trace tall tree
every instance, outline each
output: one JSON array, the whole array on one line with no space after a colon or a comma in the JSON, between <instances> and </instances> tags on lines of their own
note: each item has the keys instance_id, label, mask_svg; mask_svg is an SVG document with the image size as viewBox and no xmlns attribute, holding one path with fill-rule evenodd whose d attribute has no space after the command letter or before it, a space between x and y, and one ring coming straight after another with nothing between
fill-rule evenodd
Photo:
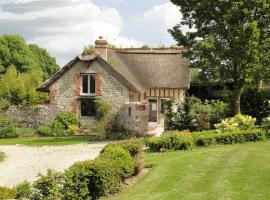
<instances>
[{"instance_id":1,"label":"tall tree","mask_svg":"<svg viewBox=\"0 0 270 200\"><path fill-rule=\"evenodd\" d=\"M34 44L30 44L29 47L33 54L35 58L35 60L37 64L41 69L44 73L44 79L46 79L48 78L57 71L59 70L59 64L58 66L54 57L50 56L46 49L41 48L38 46Z\"/></svg>"},{"instance_id":2,"label":"tall tree","mask_svg":"<svg viewBox=\"0 0 270 200\"><path fill-rule=\"evenodd\" d=\"M0 36L0 73L5 73L8 67L11 65L15 66L18 72L23 73L27 72L34 68L37 69L37 64L35 60L34 56L24 40L24 38L18 35L2 35L4 36Z\"/></svg>"},{"instance_id":3,"label":"tall tree","mask_svg":"<svg viewBox=\"0 0 270 200\"><path fill-rule=\"evenodd\" d=\"M49 55L49 53L44 49L34 44L27 45L27 44L24 38L18 35L2 35L0 38L0 74L4 74L9 66L13 65L19 73L25 73L29 72L33 70L42 70L44 79L47 79L59 69L59 67L56 62L55 58Z\"/></svg>"},{"instance_id":4,"label":"tall tree","mask_svg":"<svg viewBox=\"0 0 270 200\"><path fill-rule=\"evenodd\" d=\"M190 68L198 68L205 79L209 81L223 81L232 80L234 87L234 114L241 113L240 104L241 95L244 86L251 83L256 84L261 80L269 80L270 76L270 0L171 0L172 3L180 7L180 11L183 16L179 24L169 30L170 33L178 43L178 45L183 45L187 47L187 51L183 54L191 60ZM191 29L186 34L181 30L183 26L187 26Z\"/></svg>"}]
</instances>

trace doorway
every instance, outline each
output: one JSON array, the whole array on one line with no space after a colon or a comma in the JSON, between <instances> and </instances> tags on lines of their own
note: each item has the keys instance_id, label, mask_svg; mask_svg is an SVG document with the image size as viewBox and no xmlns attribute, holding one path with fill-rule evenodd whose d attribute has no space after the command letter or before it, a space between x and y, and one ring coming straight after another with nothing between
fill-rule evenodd
<instances>
[{"instance_id":1,"label":"doorway","mask_svg":"<svg viewBox=\"0 0 270 200\"><path fill-rule=\"evenodd\" d=\"M150 99L148 100L149 102L149 122L157 122L158 112L158 104L157 99Z\"/></svg>"}]
</instances>

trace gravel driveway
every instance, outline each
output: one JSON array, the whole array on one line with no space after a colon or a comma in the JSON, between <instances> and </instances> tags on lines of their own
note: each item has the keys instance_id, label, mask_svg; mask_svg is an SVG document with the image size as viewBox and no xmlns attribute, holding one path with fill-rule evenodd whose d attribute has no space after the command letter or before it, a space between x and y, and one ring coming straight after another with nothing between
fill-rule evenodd
<instances>
[{"instance_id":1,"label":"gravel driveway","mask_svg":"<svg viewBox=\"0 0 270 200\"><path fill-rule=\"evenodd\" d=\"M82 161L96 158L101 150L107 143L93 143L91 144L83 144L49 147L51 146L37 147L28 147L20 145L6 146L0 146L0 152L5 152L5 160L2 162L0 162L0 186L13 186L25 180L32 181L36 180L37 176L39 172L44 173L50 168L57 170L64 170L77 161Z\"/></svg>"}]
</instances>

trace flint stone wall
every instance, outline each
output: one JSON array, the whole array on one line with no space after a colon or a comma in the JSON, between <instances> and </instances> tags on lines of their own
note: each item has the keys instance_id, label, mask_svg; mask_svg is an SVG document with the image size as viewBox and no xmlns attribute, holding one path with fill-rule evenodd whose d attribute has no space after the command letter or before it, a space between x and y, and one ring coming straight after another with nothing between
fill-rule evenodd
<instances>
[{"instance_id":1,"label":"flint stone wall","mask_svg":"<svg viewBox=\"0 0 270 200\"><path fill-rule=\"evenodd\" d=\"M31 107L24 109L13 106L8 109L4 110L0 110L0 114L4 115L11 120L11 121L15 123L19 123L22 127L26 127L35 128L45 124L51 121L55 118L56 114L56 112L54 112L54 110L51 105L37 105L39 106Z\"/></svg>"},{"instance_id":2,"label":"flint stone wall","mask_svg":"<svg viewBox=\"0 0 270 200\"><path fill-rule=\"evenodd\" d=\"M124 104L121 108L119 112L120 123L124 126L124 128L131 130L138 134L142 136L146 134L147 134L148 129L149 109L149 105L147 101L145 102L131 102Z\"/></svg>"}]
</instances>

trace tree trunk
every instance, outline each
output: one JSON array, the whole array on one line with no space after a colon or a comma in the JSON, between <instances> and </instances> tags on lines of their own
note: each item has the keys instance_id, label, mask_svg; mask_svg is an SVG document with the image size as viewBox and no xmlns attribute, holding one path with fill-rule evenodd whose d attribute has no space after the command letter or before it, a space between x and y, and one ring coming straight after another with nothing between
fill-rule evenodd
<instances>
[{"instance_id":1,"label":"tree trunk","mask_svg":"<svg viewBox=\"0 0 270 200\"><path fill-rule=\"evenodd\" d=\"M239 86L241 87L238 87L235 91L234 107L234 113L235 115L240 114L241 114L241 97L243 90L243 86Z\"/></svg>"}]
</instances>

